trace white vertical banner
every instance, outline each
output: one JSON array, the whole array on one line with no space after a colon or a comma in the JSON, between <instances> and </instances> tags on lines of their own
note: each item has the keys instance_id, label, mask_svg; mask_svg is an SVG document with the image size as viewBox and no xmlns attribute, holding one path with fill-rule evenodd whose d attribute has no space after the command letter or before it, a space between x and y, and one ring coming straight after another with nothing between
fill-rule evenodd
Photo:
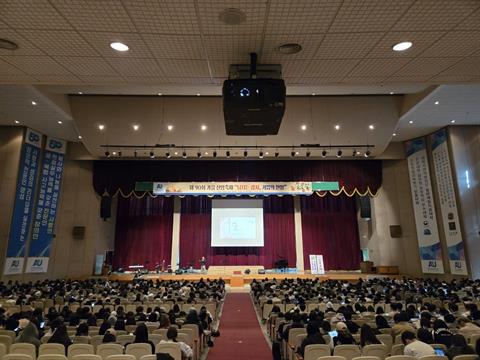
<instances>
[{"instance_id":1,"label":"white vertical banner","mask_svg":"<svg viewBox=\"0 0 480 360\"><path fill-rule=\"evenodd\" d=\"M318 274L318 269L317 256L312 254L309 255L310 264L311 274Z\"/></svg>"},{"instance_id":2,"label":"white vertical banner","mask_svg":"<svg viewBox=\"0 0 480 360\"><path fill-rule=\"evenodd\" d=\"M468 271L466 266L464 246L460 226L455 192L449 155L446 128L436 132L430 136L430 140L437 191L440 202L440 209L447 247L451 273L459 275L468 275Z\"/></svg>"},{"instance_id":3,"label":"white vertical banner","mask_svg":"<svg viewBox=\"0 0 480 360\"><path fill-rule=\"evenodd\" d=\"M444 273L441 245L438 233L438 227L433 199L426 145L425 138L419 138L405 142L406 148L408 165L416 228L417 235L422 268L422 273L434 273L439 274Z\"/></svg>"},{"instance_id":4,"label":"white vertical banner","mask_svg":"<svg viewBox=\"0 0 480 360\"><path fill-rule=\"evenodd\" d=\"M318 274L322 274L321 275L325 274L324 264L323 259L323 255L316 255L317 267Z\"/></svg>"}]
</instances>

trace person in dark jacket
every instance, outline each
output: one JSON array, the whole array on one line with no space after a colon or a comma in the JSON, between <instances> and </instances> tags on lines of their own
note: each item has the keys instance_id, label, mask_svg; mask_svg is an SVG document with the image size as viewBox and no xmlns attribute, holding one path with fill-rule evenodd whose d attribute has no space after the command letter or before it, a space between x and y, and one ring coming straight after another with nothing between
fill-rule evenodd
<instances>
[{"instance_id":1,"label":"person in dark jacket","mask_svg":"<svg viewBox=\"0 0 480 360\"><path fill-rule=\"evenodd\" d=\"M147 343L151 345L153 355L155 352L155 345L149 340L148 335L148 330L147 326L143 323L140 323L137 327L135 331L135 338L134 343Z\"/></svg>"},{"instance_id":2,"label":"person in dark jacket","mask_svg":"<svg viewBox=\"0 0 480 360\"><path fill-rule=\"evenodd\" d=\"M65 349L65 355L67 355L67 350L68 348L72 343L68 335L68 334L65 324L64 326L63 324L58 326L55 330L53 334L48 341L48 343L56 343L64 345Z\"/></svg>"},{"instance_id":3,"label":"person in dark jacket","mask_svg":"<svg viewBox=\"0 0 480 360\"><path fill-rule=\"evenodd\" d=\"M325 340L321 334L317 324L309 323L306 328L307 333L307 337L303 340L300 346L297 350L298 354L299 353L303 358L304 356L305 347L309 345L318 344L325 344Z\"/></svg>"},{"instance_id":4,"label":"person in dark jacket","mask_svg":"<svg viewBox=\"0 0 480 360\"><path fill-rule=\"evenodd\" d=\"M475 352L473 348L467 344L467 343L463 335L457 334L452 336L451 341L451 347L446 351L445 355L451 360L455 358L456 356L461 355L466 355L475 354Z\"/></svg>"},{"instance_id":5,"label":"person in dark jacket","mask_svg":"<svg viewBox=\"0 0 480 360\"><path fill-rule=\"evenodd\" d=\"M373 330L368 324L364 324L361 328L360 333L360 343L361 347L363 347L369 345L378 344L382 344L381 342L376 336Z\"/></svg>"}]
</instances>

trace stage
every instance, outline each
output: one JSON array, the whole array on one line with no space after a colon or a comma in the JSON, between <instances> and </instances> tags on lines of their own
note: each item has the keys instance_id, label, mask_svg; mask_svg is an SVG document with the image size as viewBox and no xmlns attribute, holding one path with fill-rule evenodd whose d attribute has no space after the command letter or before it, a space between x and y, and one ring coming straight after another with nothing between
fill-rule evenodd
<instances>
[{"instance_id":1,"label":"stage","mask_svg":"<svg viewBox=\"0 0 480 360\"><path fill-rule=\"evenodd\" d=\"M201 279L206 279L215 280L222 279L228 284L234 287L243 286L250 283L254 280L271 279L275 279L279 280L284 279L319 279L323 281L327 280L358 281L359 279L382 278L386 277L391 278L401 278L401 275L390 275L364 274L357 271L329 271L322 275L315 275L307 273L277 273L255 274L230 274L232 273L216 274L183 274L179 275L164 273L159 274L152 272L142 275L138 278L151 280L176 281L198 281ZM108 280L113 281L132 281L135 277L135 273L114 273L108 276Z\"/></svg>"}]
</instances>

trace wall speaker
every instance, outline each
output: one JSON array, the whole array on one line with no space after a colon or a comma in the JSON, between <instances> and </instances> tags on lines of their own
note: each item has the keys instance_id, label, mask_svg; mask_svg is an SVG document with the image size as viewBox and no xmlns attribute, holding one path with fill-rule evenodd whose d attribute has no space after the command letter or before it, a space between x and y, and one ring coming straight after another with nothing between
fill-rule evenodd
<instances>
[{"instance_id":1,"label":"wall speaker","mask_svg":"<svg viewBox=\"0 0 480 360\"><path fill-rule=\"evenodd\" d=\"M361 196L359 197L360 213L360 217L363 219L371 219L371 210L370 197L368 196Z\"/></svg>"},{"instance_id":2,"label":"wall speaker","mask_svg":"<svg viewBox=\"0 0 480 360\"><path fill-rule=\"evenodd\" d=\"M110 196L106 195L103 195L101 198L100 211L100 217L105 221L111 217L111 204L112 200Z\"/></svg>"},{"instance_id":3,"label":"wall speaker","mask_svg":"<svg viewBox=\"0 0 480 360\"><path fill-rule=\"evenodd\" d=\"M400 225L390 225L390 236L393 238L398 238L402 237L402 229Z\"/></svg>"},{"instance_id":4,"label":"wall speaker","mask_svg":"<svg viewBox=\"0 0 480 360\"><path fill-rule=\"evenodd\" d=\"M72 235L75 240L80 240L84 239L85 235L85 226L74 226L72 230Z\"/></svg>"}]
</instances>

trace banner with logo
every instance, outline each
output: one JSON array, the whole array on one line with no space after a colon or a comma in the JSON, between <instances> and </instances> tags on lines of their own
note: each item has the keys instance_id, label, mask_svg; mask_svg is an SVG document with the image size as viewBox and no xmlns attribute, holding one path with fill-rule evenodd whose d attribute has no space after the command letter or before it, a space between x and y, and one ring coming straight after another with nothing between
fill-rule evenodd
<instances>
[{"instance_id":1,"label":"banner with logo","mask_svg":"<svg viewBox=\"0 0 480 360\"><path fill-rule=\"evenodd\" d=\"M26 244L28 239L32 217L32 211L34 202L41 146L42 146L42 134L27 128L25 136L19 167L15 199L9 235L6 260L4 270L4 275L21 274L23 270Z\"/></svg>"},{"instance_id":2,"label":"banner with logo","mask_svg":"<svg viewBox=\"0 0 480 360\"><path fill-rule=\"evenodd\" d=\"M310 266L310 270L311 274L319 275L321 274L325 274L324 264L323 259L323 255L318 255L310 254L309 256Z\"/></svg>"},{"instance_id":3,"label":"banner with logo","mask_svg":"<svg viewBox=\"0 0 480 360\"><path fill-rule=\"evenodd\" d=\"M335 181L331 182L137 182L135 185L135 191L151 191L156 195L256 195L312 195L314 191L339 191L339 183Z\"/></svg>"},{"instance_id":4,"label":"banner with logo","mask_svg":"<svg viewBox=\"0 0 480 360\"><path fill-rule=\"evenodd\" d=\"M424 273L444 273L441 245L438 233L438 227L432 193L432 189L426 147L426 143L424 137L405 142L406 148L408 165L416 228L423 274Z\"/></svg>"},{"instance_id":5,"label":"banner with logo","mask_svg":"<svg viewBox=\"0 0 480 360\"><path fill-rule=\"evenodd\" d=\"M64 165L64 156L66 148L66 141L56 139L48 137L47 141L41 167L40 183L34 218L26 270L27 273L42 273L47 271L52 241L53 241L54 229L59 198Z\"/></svg>"},{"instance_id":6,"label":"banner with logo","mask_svg":"<svg viewBox=\"0 0 480 360\"><path fill-rule=\"evenodd\" d=\"M452 173L447 138L447 130L443 129L430 136L430 141L433 160L433 166L435 174L437 191L440 202L440 209L447 247L451 273L461 275L469 275L466 264L464 246L461 232Z\"/></svg>"}]
</instances>

